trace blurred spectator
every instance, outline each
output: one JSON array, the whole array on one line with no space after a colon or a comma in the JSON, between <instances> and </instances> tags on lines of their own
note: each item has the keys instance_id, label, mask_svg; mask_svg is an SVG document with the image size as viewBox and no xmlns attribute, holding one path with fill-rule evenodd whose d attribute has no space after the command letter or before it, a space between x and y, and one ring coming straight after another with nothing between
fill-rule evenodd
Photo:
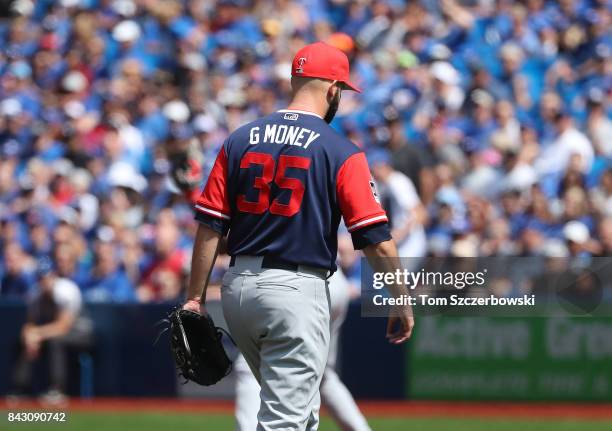
<instances>
[{"instance_id":1,"label":"blurred spectator","mask_svg":"<svg viewBox=\"0 0 612 431\"><path fill-rule=\"evenodd\" d=\"M430 202L433 196L433 174L431 168L431 161L425 151L416 145L409 143L405 133L403 123L397 118L393 118L388 121L389 136L388 147L391 152L393 167L411 180L418 192L424 202Z\"/></svg>"},{"instance_id":2,"label":"blurred spectator","mask_svg":"<svg viewBox=\"0 0 612 431\"><path fill-rule=\"evenodd\" d=\"M349 282L351 287L351 296L359 296L361 287L361 265L360 253L354 249L351 237L347 230L343 233L340 233L338 239L338 268L342 271Z\"/></svg>"},{"instance_id":3,"label":"blurred spectator","mask_svg":"<svg viewBox=\"0 0 612 431\"><path fill-rule=\"evenodd\" d=\"M0 297L7 298L25 298L31 290L33 280L30 273L27 269L28 265L27 255L23 251L18 243L13 242L5 245L3 250L4 262L4 267L2 272L2 276L0 280Z\"/></svg>"},{"instance_id":4,"label":"blurred spectator","mask_svg":"<svg viewBox=\"0 0 612 431\"><path fill-rule=\"evenodd\" d=\"M612 256L612 218L606 218L600 223L598 231L601 239L602 245L601 255L606 256Z\"/></svg>"},{"instance_id":5,"label":"blurred spectator","mask_svg":"<svg viewBox=\"0 0 612 431\"><path fill-rule=\"evenodd\" d=\"M591 91L589 95L589 113L587 121L587 132L591 140L596 151L606 157L612 157L612 121L608 116L605 110L604 96L600 89L596 89Z\"/></svg>"},{"instance_id":6,"label":"blurred spectator","mask_svg":"<svg viewBox=\"0 0 612 431\"><path fill-rule=\"evenodd\" d=\"M389 152L384 150L373 150L368 155L368 161L378 188L377 196L387 213L392 235L397 244L399 256L409 258L420 258L426 255L426 240L424 226L426 219L426 213L413 184L408 177L392 168L391 163L391 156ZM413 259L411 265L416 263Z\"/></svg>"},{"instance_id":7,"label":"blurred spectator","mask_svg":"<svg viewBox=\"0 0 612 431\"><path fill-rule=\"evenodd\" d=\"M183 280L188 262L188 256L182 249L178 248L179 238L179 233L173 213L166 211L161 213L155 228L153 249L150 258L150 262L144 271L142 283L138 289L138 296L141 301L145 302L170 300L179 296L183 285Z\"/></svg>"},{"instance_id":8,"label":"blurred spectator","mask_svg":"<svg viewBox=\"0 0 612 431\"><path fill-rule=\"evenodd\" d=\"M85 283L83 287L83 292L84 300L88 302L108 302L119 303L136 302L136 296L134 288L124 271L120 267L117 255L117 245L110 241L99 241L94 244L94 264L89 278Z\"/></svg>"},{"instance_id":9,"label":"blurred spectator","mask_svg":"<svg viewBox=\"0 0 612 431\"><path fill-rule=\"evenodd\" d=\"M584 257L597 253L597 243L593 242L588 229L586 225L578 221L570 221L563 227L563 234L571 257Z\"/></svg>"},{"instance_id":10,"label":"blurred spectator","mask_svg":"<svg viewBox=\"0 0 612 431\"><path fill-rule=\"evenodd\" d=\"M561 112L556 115L555 122L557 137L541 156L537 163L536 168L541 175L560 173L564 173L575 155L578 159L574 161L579 167L581 172L586 173L590 171L593 161L594 153L592 145L586 136L576 128L574 122L569 114L565 112Z\"/></svg>"},{"instance_id":11,"label":"blurred spectator","mask_svg":"<svg viewBox=\"0 0 612 431\"><path fill-rule=\"evenodd\" d=\"M56 266L56 271L59 276L70 280L77 284L78 287L83 286L86 282L88 269L79 262L79 256L76 248L73 243L63 242L56 245L53 251L53 259Z\"/></svg>"},{"instance_id":12,"label":"blurred spectator","mask_svg":"<svg viewBox=\"0 0 612 431\"><path fill-rule=\"evenodd\" d=\"M82 306L82 298L78 287L67 279L58 277L49 258L44 258L39 261L36 271L38 282L38 289L36 294L28 304L27 321L21 331L21 352L13 373L15 396L23 395L29 390L32 378L32 366L37 361L43 359L49 363L50 387L43 397L44 401L57 405L63 405L66 401L65 395L67 374L67 354L70 348L85 348L91 343L92 335L91 321L84 316Z\"/></svg>"}]
</instances>

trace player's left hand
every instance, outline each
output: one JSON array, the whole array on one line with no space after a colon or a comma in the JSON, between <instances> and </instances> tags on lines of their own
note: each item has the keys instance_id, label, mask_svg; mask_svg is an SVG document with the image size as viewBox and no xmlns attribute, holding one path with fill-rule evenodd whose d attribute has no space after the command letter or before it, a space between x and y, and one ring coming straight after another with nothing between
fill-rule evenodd
<instances>
[{"instance_id":1,"label":"player's left hand","mask_svg":"<svg viewBox=\"0 0 612 431\"><path fill-rule=\"evenodd\" d=\"M386 339L387 338L391 344L400 344L406 342L411 337L414 324L414 317L412 313L412 308L401 306L391 310L388 320Z\"/></svg>"}]
</instances>

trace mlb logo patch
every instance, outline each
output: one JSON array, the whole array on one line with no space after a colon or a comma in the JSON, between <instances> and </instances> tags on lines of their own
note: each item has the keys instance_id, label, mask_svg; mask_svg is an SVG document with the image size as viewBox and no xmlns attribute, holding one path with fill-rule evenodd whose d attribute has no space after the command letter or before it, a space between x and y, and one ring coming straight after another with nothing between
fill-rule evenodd
<instances>
[{"instance_id":1,"label":"mlb logo patch","mask_svg":"<svg viewBox=\"0 0 612 431\"><path fill-rule=\"evenodd\" d=\"M300 114L294 113L285 113L284 115L284 119L286 120L290 120L294 121L298 119L299 115Z\"/></svg>"}]
</instances>

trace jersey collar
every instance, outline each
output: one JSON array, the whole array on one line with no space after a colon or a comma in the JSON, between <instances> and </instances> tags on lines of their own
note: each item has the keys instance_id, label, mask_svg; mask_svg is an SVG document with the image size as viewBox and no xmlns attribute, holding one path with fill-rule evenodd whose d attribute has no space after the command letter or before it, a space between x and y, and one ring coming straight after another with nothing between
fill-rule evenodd
<instances>
[{"instance_id":1,"label":"jersey collar","mask_svg":"<svg viewBox=\"0 0 612 431\"><path fill-rule=\"evenodd\" d=\"M308 115L315 116L322 119L323 118L319 115L313 112L300 110L281 109L281 110L276 111L280 113L285 113L289 112L292 113L296 113Z\"/></svg>"}]
</instances>

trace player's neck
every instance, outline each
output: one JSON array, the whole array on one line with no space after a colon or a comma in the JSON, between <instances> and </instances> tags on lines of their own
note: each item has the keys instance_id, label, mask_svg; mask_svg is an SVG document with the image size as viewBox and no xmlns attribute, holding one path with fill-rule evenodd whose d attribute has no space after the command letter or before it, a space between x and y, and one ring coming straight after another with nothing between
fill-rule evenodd
<instances>
[{"instance_id":1,"label":"player's neck","mask_svg":"<svg viewBox=\"0 0 612 431\"><path fill-rule=\"evenodd\" d=\"M315 114L322 118L324 117L326 113L328 108L327 104L323 103L319 101L314 97L308 94L296 94L289 104L287 110L301 111L310 112Z\"/></svg>"}]
</instances>

